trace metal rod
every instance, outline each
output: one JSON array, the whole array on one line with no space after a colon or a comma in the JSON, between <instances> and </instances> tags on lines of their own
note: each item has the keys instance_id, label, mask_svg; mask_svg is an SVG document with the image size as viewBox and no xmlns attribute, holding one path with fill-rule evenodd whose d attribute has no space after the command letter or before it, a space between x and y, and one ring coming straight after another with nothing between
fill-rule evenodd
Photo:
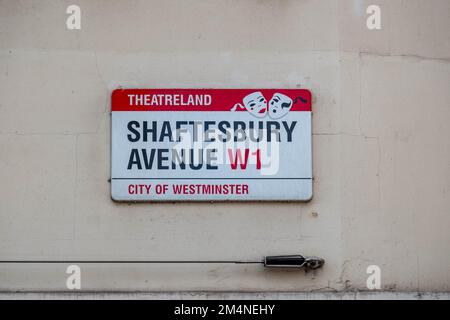
<instances>
[{"instance_id":1,"label":"metal rod","mask_svg":"<svg viewBox=\"0 0 450 320\"><path fill-rule=\"evenodd\" d=\"M0 264L18 264L22 263L29 264L56 264L60 263L63 264L68 263L91 264L103 264L107 263L118 264L263 264L263 261L244 261L222 260L133 260L129 261L119 260L110 260L112 261L104 260L5 260L0 262Z\"/></svg>"},{"instance_id":2,"label":"metal rod","mask_svg":"<svg viewBox=\"0 0 450 320\"><path fill-rule=\"evenodd\" d=\"M241 260L6 260L0 261L0 264L248 264L257 264L262 265L267 268L279 268L316 269L322 267L325 262L324 259L312 256L310 257L306 257L296 254L298 255L266 256L262 261L247 260L249 261Z\"/></svg>"}]
</instances>

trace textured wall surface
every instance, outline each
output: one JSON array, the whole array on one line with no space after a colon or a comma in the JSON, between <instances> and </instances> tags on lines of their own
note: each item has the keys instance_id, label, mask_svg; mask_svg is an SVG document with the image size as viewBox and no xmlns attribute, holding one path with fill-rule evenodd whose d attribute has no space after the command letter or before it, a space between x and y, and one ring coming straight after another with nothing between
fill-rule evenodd
<instances>
[{"instance_id":1,"label":"textured wall surface","mask_svg":"<svg viewBox=\"0 0 450 320\"><path fill-rule=\"evenodd\" d=\"M165 266L107 265L82 266L82 288L88 290L168 290L294 291L366 289L367 265L380 265L382 290L413 291L450 291L450 125L450 0L378 0L382 13L382 30L370 31L366 28L366 8L373 1L355 0L142 1L25 1L1 0L0 5L0 259L258 259L264 255L300 253L323 256L327 264L315 273L268 271L256 266L202 265ZM313 149L314 199L307 203L207 203L119 204L110 200L110 92L117 87L209 87L220 88L265 87L308 88L313 92ZM66 265L0 265L0 290L65 290ZM82 8L81 30L66 30L66 7L74 2Z\"/></svg>"}]
</instances>

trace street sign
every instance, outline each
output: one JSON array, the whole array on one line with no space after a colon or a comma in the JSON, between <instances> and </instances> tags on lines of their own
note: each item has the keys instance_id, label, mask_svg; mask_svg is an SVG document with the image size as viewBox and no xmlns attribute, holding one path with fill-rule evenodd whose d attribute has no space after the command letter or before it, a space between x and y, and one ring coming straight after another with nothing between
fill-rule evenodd
<instances>
[{"instance_id":1,"label":"street sign","mask_svg":"<svg viewBox=\"0 0 450 320\"><path fill-rule=\"evenodd\" d=\"M304 89L117 89L112 93L111 154L111 193L113 200L120 201L259 201L308 201L312 196L311 113L311 92Z\"/></svg>"}]
</instances>

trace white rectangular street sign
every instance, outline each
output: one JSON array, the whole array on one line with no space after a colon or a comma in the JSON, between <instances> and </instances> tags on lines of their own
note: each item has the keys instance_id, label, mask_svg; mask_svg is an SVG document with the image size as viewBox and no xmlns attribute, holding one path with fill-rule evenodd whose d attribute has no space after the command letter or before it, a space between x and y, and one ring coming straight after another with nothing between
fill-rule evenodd
<instances>
[{"instance_id":1,"label":"white rectangular street sign","mask_svg":"<svg viewBox=\"0 0 450 320\"><path fill-rule=\"evenodd\" d=\"M111 194L113 199L119 201L209 201L216 200L251 201L264 200L269 201L310 200L312 196L311 111L311 92L304 89L117 89L112 94Z\"/></svg>"}]
</instances>

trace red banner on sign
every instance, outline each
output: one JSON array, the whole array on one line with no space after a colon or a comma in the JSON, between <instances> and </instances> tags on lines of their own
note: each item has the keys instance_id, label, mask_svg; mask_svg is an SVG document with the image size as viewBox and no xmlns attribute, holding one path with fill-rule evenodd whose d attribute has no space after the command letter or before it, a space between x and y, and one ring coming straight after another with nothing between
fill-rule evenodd
<instances>
[{"instance_id":1,"label":"red banner on sign","mask_svg":"<svg viewBox=\"0 0 450 320\"><path fill-rule=\"evenodd\" d=\"M287 110L292 111L311 111L311 92L306 89L115 89L112 94L112 111L247 111L251 113L260 114L265 113L269 110L282 112Z\"/></svg>"}]
</instances>

